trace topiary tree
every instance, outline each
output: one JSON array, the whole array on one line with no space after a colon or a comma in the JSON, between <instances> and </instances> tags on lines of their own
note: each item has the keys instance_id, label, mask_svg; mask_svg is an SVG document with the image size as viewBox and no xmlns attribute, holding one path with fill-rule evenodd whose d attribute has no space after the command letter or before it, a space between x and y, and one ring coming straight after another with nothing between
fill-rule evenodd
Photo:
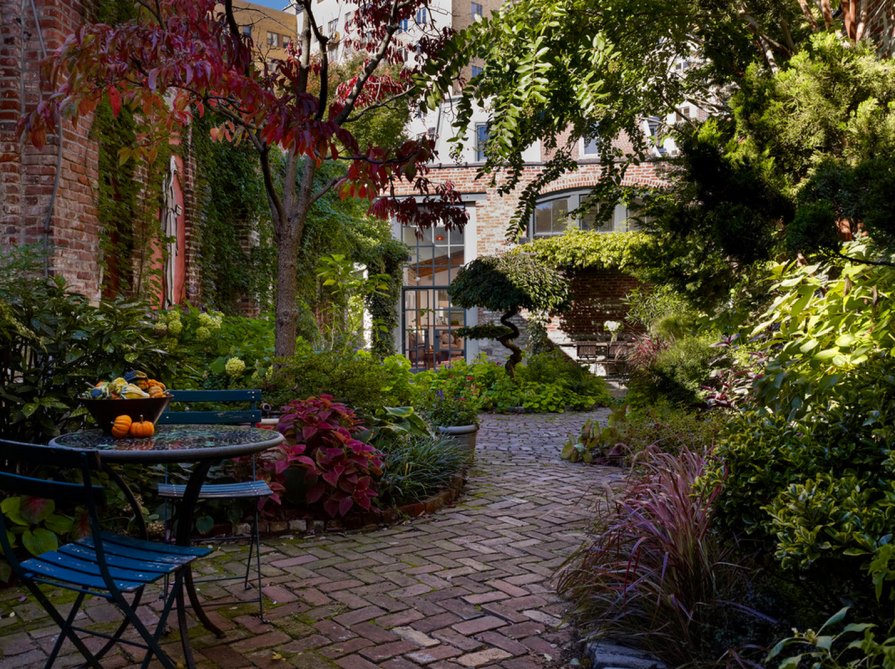
<instances>
[{"instance_id":1,"label":"topiary tree","mask_svg":"<svg viewBox=\"0 0 895 669\"><path fill-rule=\"evenodd\" d=\"M521 332L510 319L519 314L522 309L550 313L562 311L569 307L570 299L569 282L562 272L544 263L531 253L519 253L508 255L479 257L461 269L448 290L454 304L463 308L480 307L501 313L500 324L492 323L462 328L457 332L462 336L477 339L495 339L512 352L504 367L512 378L515 366L522 360L522 351L514 342Z\"/></svg>"}]
</instances>

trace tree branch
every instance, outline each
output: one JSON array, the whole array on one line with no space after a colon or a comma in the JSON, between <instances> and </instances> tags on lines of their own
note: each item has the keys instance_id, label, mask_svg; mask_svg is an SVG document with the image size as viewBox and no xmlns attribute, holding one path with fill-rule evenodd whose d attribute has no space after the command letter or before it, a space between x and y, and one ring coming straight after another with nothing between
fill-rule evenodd
<instances>
[{"instance_id":1,"label":"tree branch","mask_svg":"<svg viewBox=\"0 0 895 669\"><path fill-rule=\"evenodd\" d=\"M865 259L846 255L839 251L833 251L832 255L841 259L854 263L874 266L895 267L895 262L890 261Z\"/></svg>"},{"instance_id":2,"label":"tree branch","mask_svg":"<svg viewBox=\"0 0 895 669\"><path fill-rule=\"evenodd\" d=\"M353 110L357 100L367 82L384 58L395 33L399 27L396 20L399 4L398 0L393 0L389 23L386 29L386 33L373 57L365 66L362 74L357 80L351 92L346 100L345 107L335 119L335 123L340 126L344 124Z\"/></svg>"},{"instance_id":3,"label":"tree branch","mask_svg":"<svg viewBox=\"0 0 895 669\"><path fill-rule=\"evenodd\" d=\"M348 118L345 121L346 123L355 122L363 117L367 113L387 106L412 94L413 90L410 88L399 94L397 94L379 102L372 104L358 111L356 115Z\"/></svg>"},{"instance_id":4,"label":"tree branch","mask_svg":"<svg viewBox=\"0 0 895 669\"><path fill-rule=\"evenodd\" d=\"M236 40L240 40L240 33L238 24L235 19L232 0L224 0L225 18L232 38Z\"/></svg>"},{"instance_id":5,"label":"tree branch","mask_svg":"<svg viewBox=\"0 0 895 669\"><path fill-rule=\"evenodd\" d=\"M331 190L338 184L343 181L344 177L340 177L332 179L325 184L315 193L310 197L310 204L312 205L319 199Z\"/></svg>"},{"instance_id":6,"label":"tree branch","mask_svg":"<svg viewBox=\"0 0 895 669\"><path fill-rule=\"evenodd\" d=\"M285 212L282 201L276 191L273 180L269 158L269 147L253 134L250 131L249 135L259 154L262 175L266 192L271 206L276 212L278 218L282 221L285 217ZM276 221L274 227L275 231L279 229L280 225Z\"/></svg>"},{"instance_id":7,"label":"tree branch","mask_svg":"<svg viewBox=\"0 0 895 669\"><path fill-rule=\"evenodd\" d=\"M323 33L317 25L312 10L311 0L302 0L302 5L304 9L306 18L314 37L317 41L319 45L321 56L320 87L320 92L318 97L319 105L315 116L318 121L323 119L328 103L328 87L329 83L328 78L328 71L329 67L327 47L330 38ZM310 38L307 46L310 48Z\"/></svg>"}]
</instances>

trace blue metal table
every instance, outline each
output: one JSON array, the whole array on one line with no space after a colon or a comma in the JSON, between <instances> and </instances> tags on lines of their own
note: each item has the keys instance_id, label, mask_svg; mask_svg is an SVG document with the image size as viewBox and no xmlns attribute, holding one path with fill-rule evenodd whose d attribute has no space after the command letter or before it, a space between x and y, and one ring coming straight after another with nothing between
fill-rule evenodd
<instances>
[{"instance_id":1,"label":"blue metal table","mask_svg":"<svg viewBox=\"0 0 895 669\"><path fill-rule=\"evenodd\" d=\"M276 431L250 427L222 425L157 425L155 436L148 438L115 438L97 429L64 434L51 440L49 446L56 448L97 451L106 470L123 491L132 507L140 508L137 499L124 480L108 464L151 464L176 463L193 465L182 501L181 516L175 539L178 545L190 545L193 512L196 506L200 490L210 468L226 459L257 453L275 447L284 441L283 436ZM208 617L199 601L191 573L188 569L185 578L185 586L191 604L198 618L205 627L220 637L224 634ZM181 634L188 633L184 611L177 610ZM142 514L137 513L138 521L145 533ZM192 666L192 658L186 658L188 666Z\"/></svg>"}]
</instances>

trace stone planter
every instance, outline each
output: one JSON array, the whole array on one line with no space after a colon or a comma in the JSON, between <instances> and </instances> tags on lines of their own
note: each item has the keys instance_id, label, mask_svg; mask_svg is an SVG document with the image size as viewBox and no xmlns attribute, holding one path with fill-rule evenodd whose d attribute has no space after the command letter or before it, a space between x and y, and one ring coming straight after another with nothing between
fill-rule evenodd
<instances>
[{"instance_id":1,"label":"stone planter","mask_svg":"<svg viewBox=\"0 0 895 669\"><path fill-rule=\"evenodd\" d=\"M436 428L439 433L448 437L453 441L464 449L468 453L468 457L471 463L474 457L476 446L476 440L478 429L478 425L466 425L464 426L439 426Z\"/></svg>"}]
</instances>

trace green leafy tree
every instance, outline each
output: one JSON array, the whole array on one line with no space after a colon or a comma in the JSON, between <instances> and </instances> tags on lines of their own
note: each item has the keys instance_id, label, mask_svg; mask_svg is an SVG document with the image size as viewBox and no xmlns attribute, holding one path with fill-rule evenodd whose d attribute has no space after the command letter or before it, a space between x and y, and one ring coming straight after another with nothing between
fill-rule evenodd
<instances>
[{"instance_id":1,"label":"green leafy tree","mask_svg":"<svg viewBox=\"0 0 895 669\"><path fill-rule=\"evenodd\" d=\"M457 109L457 143L470 131L475 103L489 109L489 134L482 174L501 175L500 192L511 192L521 183L524 149L539 141L550 157L542 172L521 190L520 206L510 221L506 235L515 240L524 230L541 188L577 166L572 153L579 138L597 139L604 175L588 206L601 201L615 203L626 167L649 157L651 147L641 128L642 119L652 116L663 118L686 102L711 110L723 109L725 98L718 95L734 84L757 57L770 72L793 55L798 44L819 20L797 2L750 1L739 3L682 2L670 0L619 0L595 4L589 0L522 0L505 4L492 20L481 21L448 45L440 58L425 67L423 81L432 88L427 104L434 108L451 89L469 58L478 57L486 61L482 73L465 83ZM623 135L633 146L623 155L618 140Z\"/></svg>"},{"instance_id":2,"label":"green leafy tree","mask_svg":"<svg viewBox=\"0 0 895 669\"><path fill-rule=\"evenodd\" d=\"M568 281L562 273L540 261L532 254L514 254L499 256L485 256L477 258L462 268L448 290L454 304L463 308L479 307L502 313L499 319L501 325L494 323L462 328L458 331L461 336L482 339L495 339L512 352L505 366L508 375L513 376L515 367L522 359L522 350L513 342L521 333L511 319L524 309L548 313L562 311L569 306L570 294Z\"/></svg>"}]
</instances>

